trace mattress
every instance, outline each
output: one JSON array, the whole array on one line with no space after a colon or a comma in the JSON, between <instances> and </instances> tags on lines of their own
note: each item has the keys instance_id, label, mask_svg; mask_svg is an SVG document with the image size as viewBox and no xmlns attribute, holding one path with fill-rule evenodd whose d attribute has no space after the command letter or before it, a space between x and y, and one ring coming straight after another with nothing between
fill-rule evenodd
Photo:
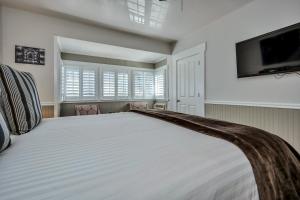
<instances>
[{"instance_id":1,"label":"mattress","mask_svg":"<svg viewBox=\"0 0 300 200\"><path fill-rule=\"evenodd\" d=\"M70 117L43 120L41 124L29 133L13 138L12 146L0 155L0 194L1 200L84 200L100 200L104 199L113 200L149 200L163 199L174 200L259 200L257 187L251 165L241 150L229 142L199 133L161 120L134 113L124 113L106 114L90 116Z\"/></svg>"}]
</instances>

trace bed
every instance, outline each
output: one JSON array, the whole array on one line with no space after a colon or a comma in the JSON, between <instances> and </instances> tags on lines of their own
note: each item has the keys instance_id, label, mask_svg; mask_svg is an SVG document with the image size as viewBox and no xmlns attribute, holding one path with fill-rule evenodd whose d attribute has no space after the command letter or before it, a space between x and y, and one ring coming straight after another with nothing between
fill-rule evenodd
<instances>
[{"instance_id":1,"label":"bed","mask_svg":"<svg viewBox=\"0 0 300 200\"><path fill-rule=\"evenodd\" d=\"M203 134L159 119L132 112L122 113L68 117L43 120L41 124L27 134L13 137L11 147L0 154L0 194L1 200L44 200L48 199L93 200L105 199L114 200L126 199L135 200L147 199L198 200L255 200L259 199L257 187L252 168L247 158L239 148L230 142Z\"/></svg>"}]
</instances>

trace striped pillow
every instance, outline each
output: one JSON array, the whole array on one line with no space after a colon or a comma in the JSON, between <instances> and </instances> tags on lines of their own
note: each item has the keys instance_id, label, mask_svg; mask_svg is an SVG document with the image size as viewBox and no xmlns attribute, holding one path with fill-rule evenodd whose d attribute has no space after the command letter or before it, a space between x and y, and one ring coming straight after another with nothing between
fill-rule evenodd
<instances>
[{"instance_id":1,"label":"striped pillow","mask_svg":"<svg viewBox=\"0 0 300 200\"><path fill-rule=\"evenodd\" d=\"M4 150L9 146L10 142L10 134L5 120L1 112L0 113L0 152Z\"/></svg>"},{"instance_id":2,"label":"striped pillow","mask_svg":"<svg viewBox=\"0 0 300 200\"><path fill-rule=\"evenodd\" d=\"M9 127L12 134L16 134L18 135L23 134L31 130L35 127L40 123L42 118L41 107L39 98L36 86L32 76L30 73L17 71L6 65L0 65L0 89L2 92L3 104Z\"/></svg>"}]
</instances>

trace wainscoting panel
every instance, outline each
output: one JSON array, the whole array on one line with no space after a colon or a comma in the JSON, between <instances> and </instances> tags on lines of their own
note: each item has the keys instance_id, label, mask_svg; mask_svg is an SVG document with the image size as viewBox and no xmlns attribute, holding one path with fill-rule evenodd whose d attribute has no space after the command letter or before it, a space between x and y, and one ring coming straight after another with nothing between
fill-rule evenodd
<instances>
[{"instance_id":1,"label":"wainscoting panel","mask_svg":"<svg viewBox=\"0 0 300 200\"><path fill-rule=\"evenodd\" d=\"M54 116L54 106L52 105L43 105L42 108L42 112L43 118L53 118Z\"/></svg>"},{"instance_id":2,"label":"wainscoting panel","mask_svg":"<svg viewBox=\"0 0 300 200\"><path fill-rule=\"evenodd\" d=\"M281 137L291 144L299 153L300 151L300 109L269 108L261 107L244 106L224 105L210 104L206 104L206 117L216 119L238 123L255 127L262 129L277 135Z\"/></svg>"}]
</instances>

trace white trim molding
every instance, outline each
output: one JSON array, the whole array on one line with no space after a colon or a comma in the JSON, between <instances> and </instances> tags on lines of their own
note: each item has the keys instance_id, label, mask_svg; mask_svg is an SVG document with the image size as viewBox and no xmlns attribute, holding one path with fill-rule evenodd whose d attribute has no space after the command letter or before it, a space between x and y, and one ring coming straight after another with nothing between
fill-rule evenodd
<instances>
[{"instance_id":1,"label":"white trim molding","mask_svg":"<svg viewBox=\"0 0 300 200\"><path fill-rule=\"evenodd\" d=\"M200 70L199 78L200 80L199 91L196 91L200 94L201 100L201 116L205 116L205 104L204 106L205 100L205 69L206 61L205 57L206 51L206 42L204 42L200 44L191 48L178 52L177 53L172 55L172 66L169 73L170 77L170 81L169 83L173 87L169 88L170 108L168 109L175 111L177 110L177 101L176 103L177 97L177 71L176 67L177 61L183 58L195 55L199 55L200 64L199 62Z\"/></svg>"},{"instance_id":2,"label":"white trim molding","mask_svg":"<svg viewBox=\"0 0 300 200\"><path fill-rule=\"evenodd\" d=\"M54 102L41 102L41 106L54 106L57 104Z\"/></svg>"},{"instance_id":3,"label":"white trim molding","mask_svg":"<svg viewBox=\"0 0 300 200\"><path fill-rule=\"evenodd\" d=\"M262 102L250 102L232 101L221 101L209 100L205 100L205 104L209 104L226 105L230 105L243 106L260 107L276 108L293 109L300 109L300 102L299 104L291 103L280 103Z\"/></svg>"}]
</instances>

